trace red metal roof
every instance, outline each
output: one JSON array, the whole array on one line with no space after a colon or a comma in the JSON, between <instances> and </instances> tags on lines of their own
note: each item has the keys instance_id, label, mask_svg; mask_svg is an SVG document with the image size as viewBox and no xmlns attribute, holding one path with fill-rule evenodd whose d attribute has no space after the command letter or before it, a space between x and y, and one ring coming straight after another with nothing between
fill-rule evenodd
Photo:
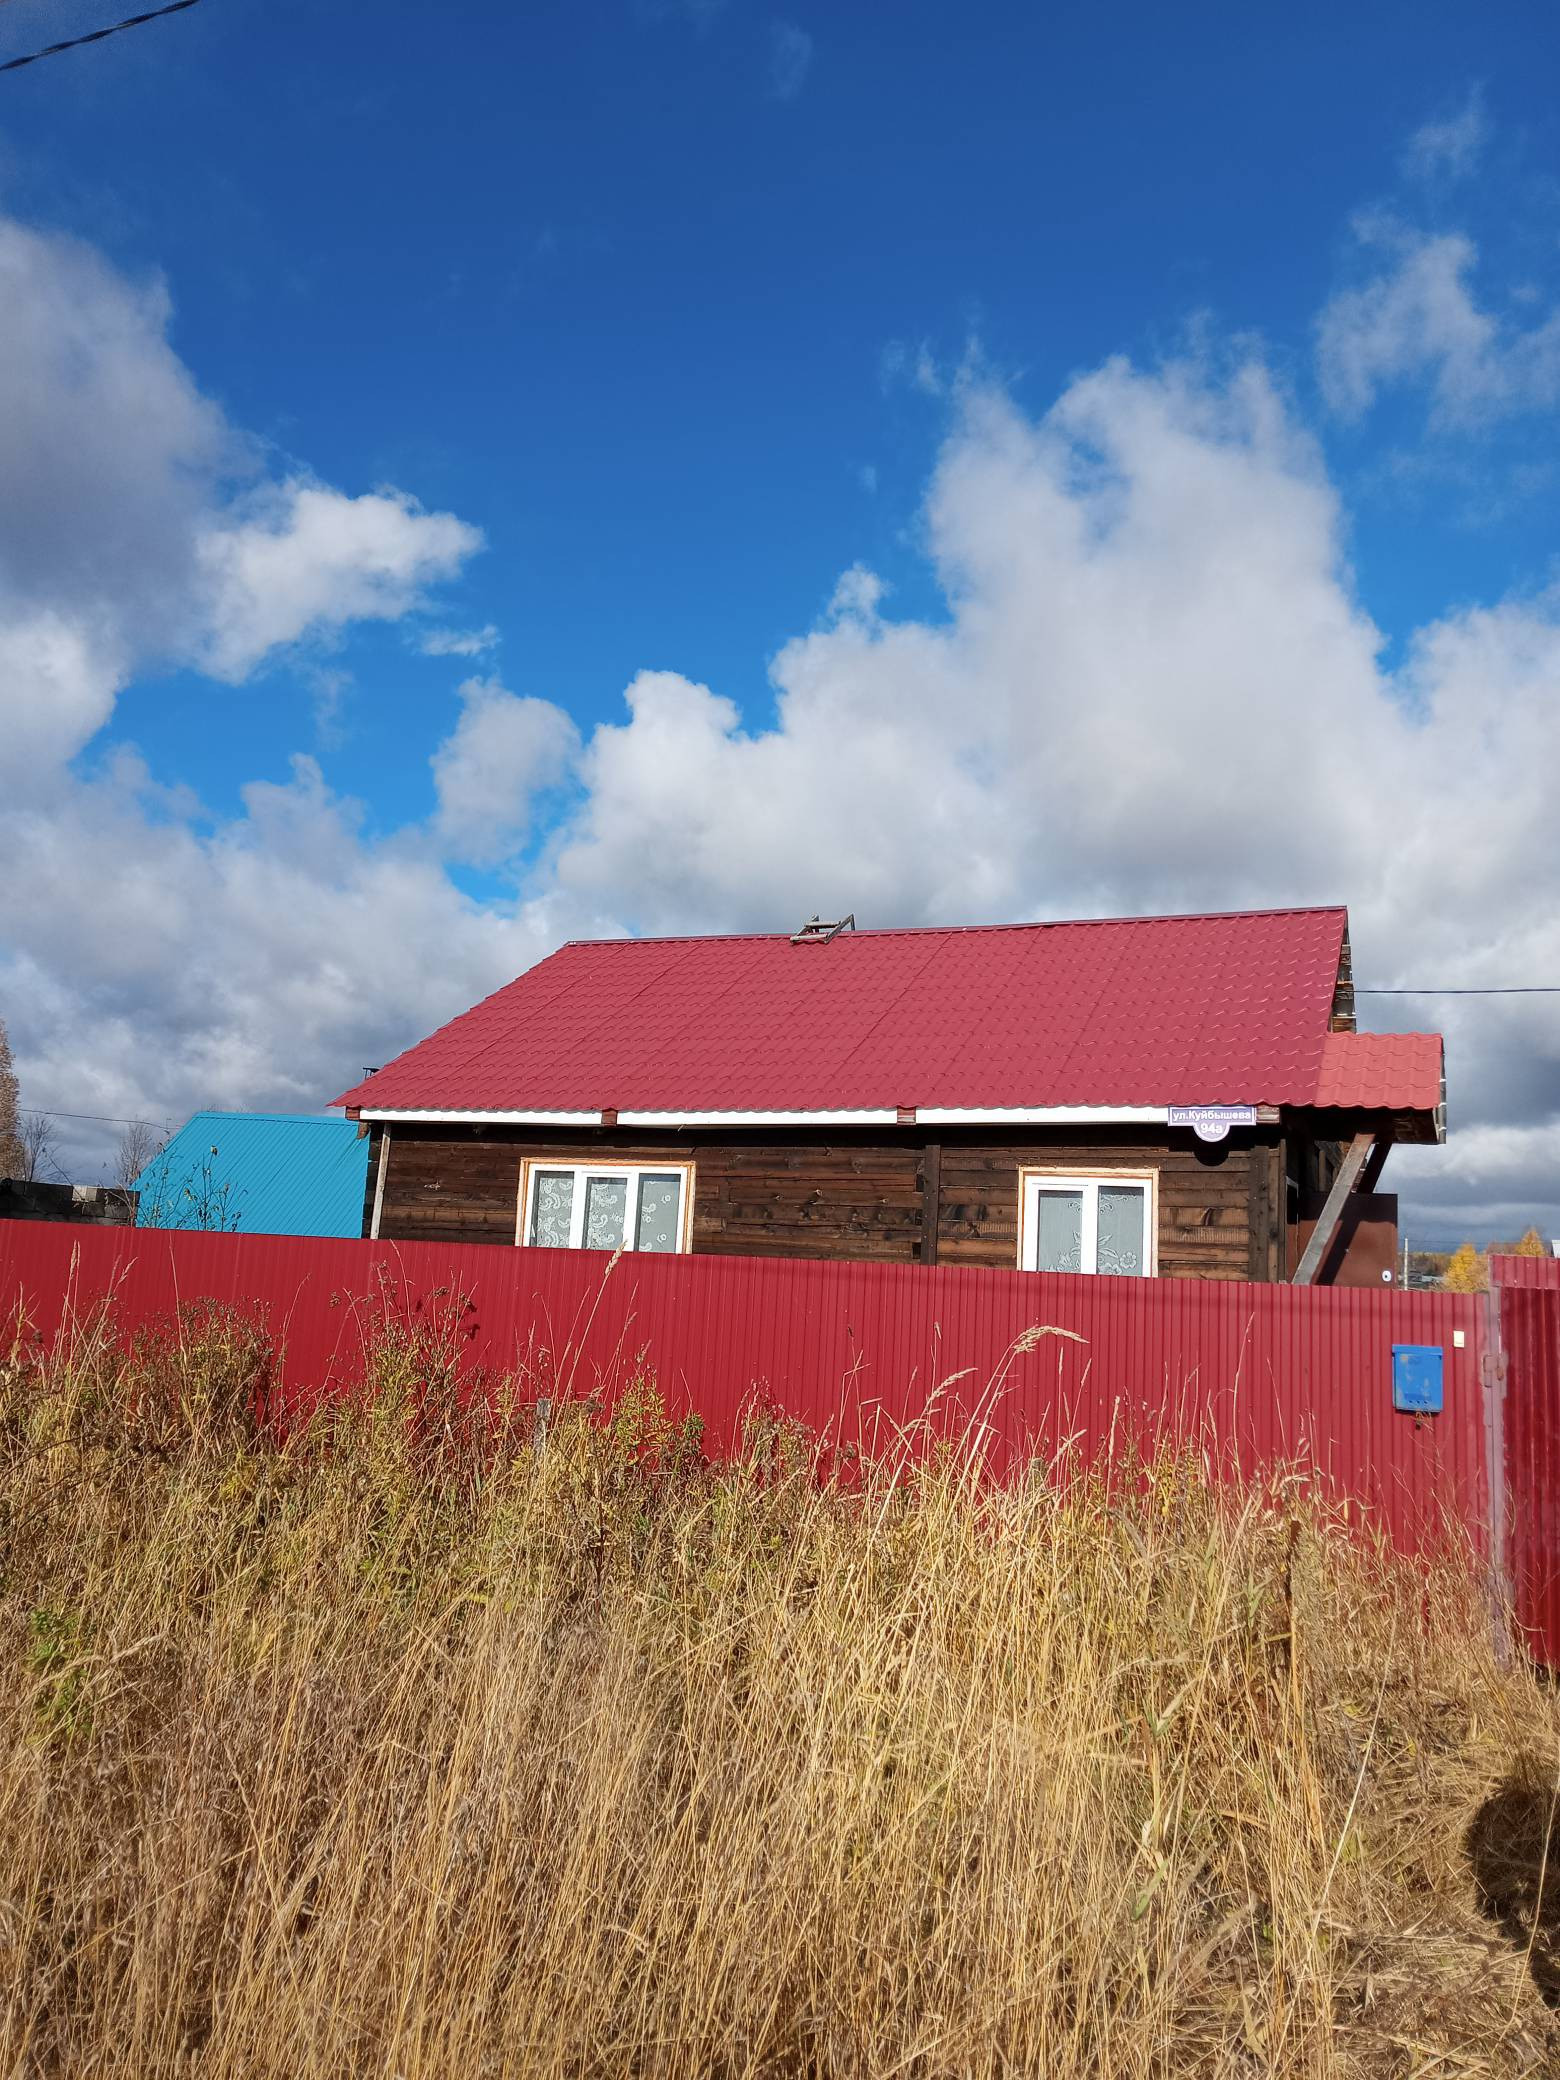
<instances>
[{"instance_id":1,"label":"red metal roof","mask_svg":"<svg viewBox=\"0 0 1560 2080\"><path fill-rule=\"evenodd\" d=\"M967 928L845 932L827 942L797 945L780 935L572 942L335 1101L376 1111L719 1113L1254 1104L1316 1105L1318 1096L1347 913L1334 908ZM1368 1096L1362 1067L1352 1104L1414 1102Z\"/></svg>"},{"instance_id":2,"label":"red metal roof","mask_svg":"<svg viewBox=\"0 0 1560 2080\"><path fill-rule=\"evenodd\" d=\"M1440 1035L1431 1033L1383 1034L1329 1033L1324 1040L1320 1073L1313 1103L1316 1107L1435 1111L1443 1096L1443 1043Z\"/></svg>"}]
</instances>

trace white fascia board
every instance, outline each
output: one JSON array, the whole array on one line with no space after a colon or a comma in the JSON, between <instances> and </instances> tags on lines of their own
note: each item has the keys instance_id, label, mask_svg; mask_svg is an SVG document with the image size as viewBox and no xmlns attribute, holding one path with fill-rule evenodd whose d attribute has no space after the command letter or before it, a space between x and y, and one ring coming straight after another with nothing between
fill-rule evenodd
<instances>
[{"instance_id":1,"label":"white fascia board","mask_svg":"<svg viewBox=\"0 0 1560 2080\"><path fill-rule=\"evenodd\" d=\"M1066 1125L1167 1124L1169 1108L1132 1106L1053 1106L1022 1108L917 1108L916 1124L1005 1124Z\"/></svg>"},{"instance_id":2,"label":"white fascia board","mask_svg":"<svg viewBox=\"0 0 1560 2080\"><path fill-rule=\"evenodd\" d=\"M550 1112L418 1109L382 1109L363 1107L359 1113L360 1120L371 1122L384 1122L554 1125L559 1126L600 1126L600 1111L554 1111Z\"/></svg>"},{"instance_id":3,"label":"white fascia board","mask_svg":"<svg viewBox=\"0 0 1560 2080\"><path fill-rule=\"evenodd\" d=\"M623 1128L657 1128L892 1126L900 1124L898 1108L860 1110L712 1111L618 1111L616 1124ZM1057 1106L1021 1108L917 1108L914 1124L1072 1125L1167 1124L1169 1107ZM362 1108L359 1116L367 1122L468 1123L585 1127L600 1127L600 1111L558 1111L398 1110Z\"/></svg>"},{"instance_id":4,"label":"white fascia board","mask_svg":"<svg viewBox=\"0 0 1560 2080\"><path fill-rule=\"evenodd\" d=\"M617 1113L619 1126L667 1128L679 1127L860 1126L895 1125L898 1118L897 1108L863 1110L692 1111L686 1112L654 1111Z\"/></svg>"}]
</instances>

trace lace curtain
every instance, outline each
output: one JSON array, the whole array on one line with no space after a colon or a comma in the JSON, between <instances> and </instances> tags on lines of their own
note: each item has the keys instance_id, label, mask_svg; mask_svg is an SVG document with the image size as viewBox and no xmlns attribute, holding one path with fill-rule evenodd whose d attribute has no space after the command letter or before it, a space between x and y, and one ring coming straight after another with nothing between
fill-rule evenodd
<instances>
[{"instance_id":1,"label":"lace curtain","mask_svg":"<svg viewBox=\"0 0 1560 2080\"><path fill-rule=\"evenodd\" d=\"M640 1179L636 1240L635 1247L642 1252L674 1252L679 1238L681 1179L677 1175L647 1174Z\"/></svg>"},{"instance_id":2,"label":"lace curtain","mask_svg":"<svg viewBox=\"0 0 1560 2080\"><path fill-rule=\"evenodd\" d=\"M1042 1186L1035 1194L1035 1268L1045 1272L1087 1272L1120 1276L1144 1276L1147 1269L1147 1191L1139 1184L1114 1185L1080 1180L1076 1186ZM1094 1216L1094 1247L1091 1261L1085 1261L1085 1236L1090 1210Z\"/></svg>"},{"instance_id":3,"label":"lace curtain","mask_svg":"<svg viewBox=\"0 0 1560 2080\"><path fill-rule=\"evenodd\" d=\"M1146 1195L1141 1187L1111 1187L1102 1185L1098 1192L1097 1268L1100 1274L1142 1276L1145 1270L1144 1236Z\"/></svg>"},{"instance_id":4,"label":"lace curtain","mask_svg":"<svg viewBox=\"0 0 1560 2080\"><path fill-rule=\"evenodd\" d=\"M536 1171L527 1241L533 1245L562 1248L569 1246L577 1207L576 1191L583 1191L581 1246L610 1251L625 1246L644 1252L675 1253L680 1243L683 1179L677 1173L589 1173L562 1169Z\"/></svg>"},{"instance_id":5,"label":"lace curtain","mask_svg":"<svg viewBox=\"0 0 1560 2080\"><path fill-rule=\"evenodd\" d=\"M1079 1272L1082 1268L1083 1192L1043 1189L1038 1194L1038 1240L1037 1269L1049 1272Z\"/></svg>"},{"instance_id":6,"label":"lace curtain","mask_svg":"<svg viewBox=\"0 0 1560 2080\"><path fill-rule=\"evenodd\" d=\"M534 1245L563 1248L569 1244L573 1204L574 1180L572 1173L544 1171L536 1176L529 1242Z\"/></svg>"},{"instance_id":7,"label":"lace curtain","mask_svg":"<svg viewBox=\"0 0 1560 2080\"><path fill-rule=\"evenodd\" d=\"M583 1244L585 1248L614 1250L623 1244L625 1233L628 1181L625 1176L588 1178L586 1186L585 1217Z\"/></svg>"}]
</instances>

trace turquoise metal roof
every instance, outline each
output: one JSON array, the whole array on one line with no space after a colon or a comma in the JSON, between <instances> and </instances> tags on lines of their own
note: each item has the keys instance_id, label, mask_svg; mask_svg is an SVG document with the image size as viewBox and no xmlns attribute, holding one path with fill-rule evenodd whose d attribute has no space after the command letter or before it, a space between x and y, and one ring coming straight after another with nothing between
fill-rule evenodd
<instances>
[{"instance_id":1,"label":"turquoise metal roof","mask_svg":"<svg viewBox=\"0 0 1560 2080\"><path fill-rule=\"evenodd\" d=\"M316 1116L201 1112L194 1115L136 1180L139 1225L163 1228L221 1228L245 1234L350 1237L360 1236L369 1145L354 1121Z\"/></svg>"}]
</instances>

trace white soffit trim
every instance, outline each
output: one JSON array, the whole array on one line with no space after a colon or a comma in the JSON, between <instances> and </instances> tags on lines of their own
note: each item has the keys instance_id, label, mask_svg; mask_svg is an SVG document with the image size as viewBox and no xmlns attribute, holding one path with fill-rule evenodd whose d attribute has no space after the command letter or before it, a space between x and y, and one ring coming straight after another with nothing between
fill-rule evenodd
<instances>
[{"instance_id":1,"label":"white soffit trim","mask_svg":"<svg viewBox=\"0 0 1560 2080\"><path fill-rule=\"evenodd\" d=\"M916 1124L1109 1124L1168 1123L1169 1106L1055 1106L1023 1108L917 1108Z\"/></svg>"},{"instance_id":2,"label":"white soffit trim","mask_svg":"<svg viewBox=\"0 0 1560 2080\"><path fill-rule=\"evenodd\" d=\"M841 1125L895 1125L898 1119L897 1108L860 1110L696 1111L683 1112L655 1111L618 1112L618 1123L622 1126L667 1127L713 1127Z\"/></svg>"},{"instance_id":3,"label":"white soffit trim","mask_svg":"<svg viewBox=\"0 0 1560 2080\"><path fill-rule=\"evenodd\" d=\"M546 1112L415 1109L411 1110L364 1108L358 1113L361 1120L373 1122L533 1124L567 1126L600 1126L600 1111L560 1111Z\"/></svg>"},{"instance_id":4,"label":"white soffit trim","mask_svg":"<svg viewBox=\"0 0 1560 2080\"><path fill-rule=\"evenodd\" d=\"M898 1108L864 1110L716 1111L618 1111L616 1125L625 1128L677 1128L797 1126L890 1126L902 1124ZM1053 1125L1166 1124L1169 1107L1099 1106L1057 1106L1022 1108L916 1108L914 1124L1020 1124ZM433 1123L471 1123L600 1127L601 1111L557 1111L400 1110L363 1107L359 1116L366 1121Z\"/></svg>"}]
</instances>

